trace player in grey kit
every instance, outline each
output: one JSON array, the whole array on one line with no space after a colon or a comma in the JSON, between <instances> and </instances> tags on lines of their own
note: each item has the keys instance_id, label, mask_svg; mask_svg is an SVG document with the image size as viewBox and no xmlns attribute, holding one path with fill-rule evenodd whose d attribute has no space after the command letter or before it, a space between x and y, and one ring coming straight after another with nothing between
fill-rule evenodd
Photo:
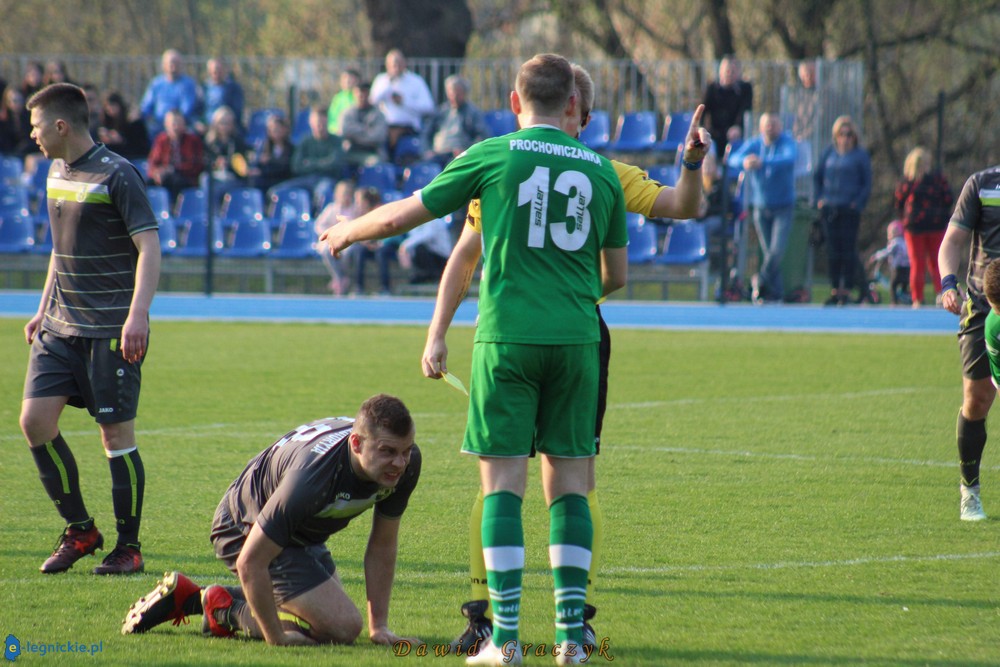
<instances>
[{"instance_id":1,"label":"player in grey kit","mask_svg":"<svg viewBox=\"0 0 1000 667\"><path fill-rule=\"evenodd\" d=\"M272 644L351 643L362 632L362 617L339 581L325 540L374 506L372 529L364 558L369 632L372 643L391 645L403 639L388 629L389 600L395 569L400 519L420 476L421 454L414 442L414 424L406 406L397 398L382 394L367 399L354 419L341 417L317 420L295 428L252 459L224 495L216 511L211 536L217 557L240 578L241 587L198 586L180 572L168 572L153 591L132 605L123 626L123 634L141 633L168 620L178 624L189 614L204 614L203 633L217 636L263 639Z\"/></svg>"}]
</instances>

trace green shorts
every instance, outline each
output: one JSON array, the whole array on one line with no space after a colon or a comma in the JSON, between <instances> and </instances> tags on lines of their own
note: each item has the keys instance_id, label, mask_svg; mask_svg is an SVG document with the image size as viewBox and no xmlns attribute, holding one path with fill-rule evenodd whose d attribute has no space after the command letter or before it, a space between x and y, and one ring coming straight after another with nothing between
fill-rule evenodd
<instances>
[{"instance_id":1,"label":"green shorts","mask_svg":"<svg viewBox=\"0 0 1000 667\"><path fill-rule=\"evenodd\" d=\"M594 428L597 410L599 363L598 343L574 345L537 345L476 342L473 348L469 413L462 451L492 457L528 457L533 441L538 452L555 457L586 458L595 455Z\"/></svg>"}]
</instances>

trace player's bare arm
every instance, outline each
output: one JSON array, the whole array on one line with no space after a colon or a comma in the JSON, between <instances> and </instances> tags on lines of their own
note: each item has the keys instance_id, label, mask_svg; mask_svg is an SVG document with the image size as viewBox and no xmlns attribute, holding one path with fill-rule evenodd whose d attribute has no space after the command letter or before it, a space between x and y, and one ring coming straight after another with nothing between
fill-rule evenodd
<instances>
[{"instance_id":1,"label":"player's bare arm","mask_svg":"<svg viewBox=\"0 0 1000 667\"><path fill-rule=\"evenodd\" d=\"M161 258L161 252L158 233L155 229L137 233L132 240L139 252L136 268L135 288L128 316L122 328L122 353L125 360L131 363L141 360L147 349L149 329L149 312L159 279Z\"/></svg>"},{"instance_id":2,"label":"player's bare arm","mask_svg":"<svg viewBox=\"0 0 1000 667\"><path fill-rule=\"evenodd\" d=\"M37 313L29 320L24 329L26 341L30 346L41 327L41 324L44 319L45 306L49 303L54 285L54 268L52 254L50 256L46 279Z\"/></svg>"},{"instance_id":3,"label":"player's bare arm","mask_svg":"<svg viewBox=\"0 0 1000 667\"><path fill-rule=\"evenodd\" d=\"M628 268L627 247L620 248L604 248L601 253L602 287L604 297L626 285Z\"/></svg>"},{"instance_id":4,"label":"player's bare arm","mask_svg":"<svg viewBox=\"0 0 1000 667\"><path fill-rule=\"evenodd\" d=\"M273 584L268 568L270 564L282 551L282 547L269 538L258 525L254 525L237 560L237 572L248 603L268 644L277 645L314 644L314 641L297 632L285 632L280 623L273 593Z\"/></svg>"},{"instance_id":5,"label":"player's bare arm","mask_svg":"<svg viewBox=\"0 0 1000 667\"><path fill-rule=\"evenodd\" d=\"M376 644L391 645L402 640L418 644L418 639L400 637L391 631L388 626L389 605L398 549L398 533L400 520L383 517L374 514L372 528L364 558L369 631L370 641Z\"/></svg>"},{"instance_id":6,"label":"player's bare arm","mask_svg":"<svg viewBox=\"0 0 1000 667\"><path fill-rule=\"evenodd\" d=\"M956 275L959 270L963 253L967 251L970 242L971 232L953 224L948 226L939 251L938 262L941 276ZM957 289L949 289L942 292L942 307L956 315L960 313L964 295Z\"/></svg>"},{"instance_id":7,"label":"player's bare arm","mask_svg":"<svg viewBox=\"0 0 1000 667\"><path fill-rule=\"evenodd\" d=\"M656 198L651 210L651 216L678 219L688 219L697 217L703 194L701 178L701 168L693 169L682 167L675 188L665 187ZM704 105L699 105L693 113L686 139L682 158L685 163L692 165L701 165L711 144L711 136L707 130L700 125L704 111Z\"/></svg>"},{"instance_id":8,"label":"player's bare arm","mask_svg":"<svg viewBox=\"0 0 1000 667\"><path fill-rule=\"evenodd\" d=\"M446 335L455 313L467 293L481 255L481 235L468 225L464 225L461 236L452 251L441 278L435 308L429 328L421 365L424 375L429 378L437 379L447 372L447 354Z\"/></svg>"},{"instance_id":9,"label":"player's bare arm","mask_svg":"<svg viewBox=\"0 0 1000 667\"><path fill-rule=\"evenodd\" d=\"M424 207L418 195L413 195L405 199L383 205L353 220L341 222L328 229L321 235L319 240L327 244L331 253L336 257L353 244L364 241L384 239L404 233L436 217Z\"/></svg>"}]
</instances>

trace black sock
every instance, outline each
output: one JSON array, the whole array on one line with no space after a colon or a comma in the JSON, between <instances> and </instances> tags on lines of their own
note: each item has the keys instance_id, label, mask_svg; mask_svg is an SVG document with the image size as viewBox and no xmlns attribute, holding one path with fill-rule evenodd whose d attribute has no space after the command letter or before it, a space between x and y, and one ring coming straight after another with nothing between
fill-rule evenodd
<instances>
[{"instance_id":1,"label":"black sock","mask_svg":"<svg viewBox=\"0 0 1000 667\"><path fill-rule=\"evenodd\" d=\"M200 594L195 594L189 596L182 604L183 613L186 615L199 615L203 614L203 608Z\"/></svg>"},{"instance_id":2,"label":"black sock","mask_svg":"<svg viewBox=\"0 0 1000 667\"><path fill-rule=\"evenodd\" d=\"M118 534L117 545L126 545L139 548L138 538L144 491L145 480L143 463L136 448L127 453L110 457L109 462L112 484L112 496Z\"/></svg>"},{"instance_id":3,"label":"black sock","mask_svg":"<svg viewBox=\"0 0 1000 667\"><path fill-rule=\"evenodd\" d=\"M93 520L86 510L80 489L78 470L74 456L60 433L52 441L36 447L30 447L43 486L66 523L78 529L86 530L93 526Z\"/></svg>"},{"instance_id":4,"label":"black sock","mask_svg":"<svg viewBox=\"0 0 1000 667\"><path fill-rule=\"evenodd\" d=\"M981 457L984 450L987 438L985 419L975 421L966 419L960 411L957 424L957 440L960 462L960 471L963 485L973 486L979 483Z\"/></svg>"}]
</instances>

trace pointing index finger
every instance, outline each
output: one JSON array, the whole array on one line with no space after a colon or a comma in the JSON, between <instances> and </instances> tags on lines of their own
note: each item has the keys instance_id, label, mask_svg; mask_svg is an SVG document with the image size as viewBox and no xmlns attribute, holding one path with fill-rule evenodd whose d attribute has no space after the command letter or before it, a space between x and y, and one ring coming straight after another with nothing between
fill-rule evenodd
<instances>
[{"instance_id":1,"label":"pointing index finger","mask_svg":"<svg viewBox=\"0 0 1000 667\"><path fill-rule=\"evenodd\" d=\"M690 133L697 133L697 129L700 127L702 118L705 108L704 104L700 104L695 110L692 115L691 123L690 128Z\"/></svg>"}]
</instances>

